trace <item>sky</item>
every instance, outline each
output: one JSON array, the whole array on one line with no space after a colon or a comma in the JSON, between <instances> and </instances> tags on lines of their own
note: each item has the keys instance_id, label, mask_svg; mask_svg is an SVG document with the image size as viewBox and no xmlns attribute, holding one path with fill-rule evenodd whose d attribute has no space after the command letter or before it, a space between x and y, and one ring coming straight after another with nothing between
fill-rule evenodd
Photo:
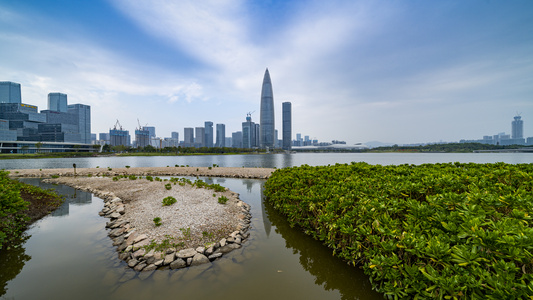
<instances>
[{"instance_id":1,"label":"sky","mask_svg":"<svg viewBox=\"0 0 533 300\"><path fill-rule=\"evenodd\" d=\"M291 101L293 140L298 132L320 141L343 140L349 144L372 141L402 144L477 139L502 132L510 133L513 117L519 112L523 118L525 137L533 136L533 0L502 1L348 0L270 1L190 0L32 0L18 1L0 0L0 80L21 83L22 102L47 110L47 95L51 92L67 93L69 104L81 103L91 105L92 133L108 132L118 122L133 135L137 126L155 126L157 136L170 137L172 131L177 131L183 140L183 127L203 127L205 121L226 124L226 137L241 129L247 113L251 112L253 121L258 122L262 79L267 67L271 75L274 97L276 127L281 135L281 102Z\"/></svg>"}]
</instances>

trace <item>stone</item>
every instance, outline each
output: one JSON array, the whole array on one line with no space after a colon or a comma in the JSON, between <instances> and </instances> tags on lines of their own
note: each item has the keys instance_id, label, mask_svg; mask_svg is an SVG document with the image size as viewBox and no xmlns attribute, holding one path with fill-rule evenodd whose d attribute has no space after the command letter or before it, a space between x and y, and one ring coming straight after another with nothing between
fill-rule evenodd
<instances>
[{"instance_id":1,"label":"stone","mask_svg":"<svg viewBox=\"0 0 533 300\"><path fill-rule=\"evenodd\" d=\"M228 244L216 250L215 253L221 253L223 254L228 253L234 250L235 249L241 248L241 245L233 243L234 244Z\"/></svg>"},{"instance_id":2,"label":"stone","mask_svg":"<svg viewBox=\"0 0 533 300\"><path fill-rule=\"evenodd\" d=\"M215 250L214 246L212 246L208 248L205 250L205 255L209 256L209 255L213 254L213 253Z\"/></svg>"},{"instance_id":3,"label":"stone","mask_svg":"<svg viewBox=\"0 0 533 300\"><path fill-rule=\"evenodd\" d=\"M226 239L224 238L222 239L221 239L220 243L220 247L224 247L226 244Z\"/></svg>"},{"instance_id":4,"label":"stone","mask_svg":"<svg viewBox=\"0 0 533 300\"><path fill-rule=\"evenodd\" d=\"M227 243L234 243L235 242L235 238L230 236L230 237L227 238Z\"/></svg>"},{"instance_id":5,"label":"stone","mask_svg":"<svg viewBox=\"0 0 533 300\"><path fill-rule=\"evenodd\" d=\"M157 266L154 264L150 264L146 266L143 270L143 272L152 271L157 269Z\"/></svg>"},{"instance_id":6,"label":"stone","mask_svg":"<svg viewBox=\"0 0 533 300\"><path fill-rule=\"evenodd\" d=\"M125 240L126 239L122 236L118 236L120 237L115 238L113 244L113 246L117 246L123 244Z\"/></svg>"},{"instance_id":7,"label":"stone","mask_svg":"<svg viewBox=\"0 0 533 300\"><path fill-rule=\"evenodd\" d=\"M164 259L163 265L168 265L174 261L175 257L175 253L170 253L172 254L167 254Z\"/></svg>"},{"instance_id":8,"label":"stone","mask_svg":"<svg viewBox=\"0 0 533 300\"><path fill-rule=\"evenodd\" d=\"M123 236L128 239L129 237L135 233L136 234L135 230L137 229L134 228L129 228L127 229L128 233ZM129 224L128 225L129 227Z\"/></svg>"},{"instance_id":9,"label":"stone","mask_svg":"<svg viewBox=\"0 0 533 300\"><path fill-rule=\"evenodd\" d=\"M142 271L147 265L147 264L143 262L141 263L140 263L134 267L134 270L138 272Z\"/></svg>"},{"instance_id":10,"label":"stone","mask_svg":"<svg viewBox=\"0 0 533 300\"><path fill-rule=\"evenodd\" d=\"M133 249L139 249L145 246L148 246L150 243L151 242L147 240L149 239L146 239L141 241L137 243L136 242L133 246Z\"/></svg>"},{"instance_id":11,"label":"stone","mask_svg":"<svg viewBox=\"0 0 533 300\"><path fill-rule=\"evenodd\" d=\"M125 209L124 206L122 206L118 207L115 211L117 213L121 214L121 215L125 213Z\"/></svg>"},{"instance_id":12,"label":"stone","mask_svg":"<svg viewBox=\"0 0 533 300\"><path fill-rule=\"evenodd\" d=\"M147 235L145 234L141 234L134 238L133 243L137 243L145 239L147 239Z\"/></svg>"},{"instance_id":13,"label":"stone","mask_svg":"<svg viewBox=\"0 0 533 300\"><path fill-rule=\"evenodd\" d=\"M174 269L183 268L187 266L186 262L183 259L179 258L177 259L171 263L170 264L170 269Z\"/></svg>"},{"instance_id":14,"label":"stone","mask_svg":"<svg viewBox=\"0 0 533 300\"><path fill-rule=\"evenodd\" d=\"M158 267L163 265L164 260L162 259L158 259L160 260L156 260L154 263L154 265L158 266Z\"/></svg>"},{"instance_id":15,"label":"stone","mask_svg":"<svg viewBox=\"0 0 533 300\"><path fill-rule=\"evenodd\" d=\"M119 255L119 259L123 260L127 260L130 256L130 253L122 253Z\"/></svg>"},{"instance_id":16,"label":"stone","mask_svg":"<svg viewBox=\"0 0 533 300\"><path fill-rule=\"evenodd\" d=\"M134 244L136 237L137 239L138 233L134 231L130 233L129 236L126 237L127 239L126 243L129 245L130 245Z\"/></svg>"},{"instance_id":17,"label":"stone","mask_svg":"<svg viewBox=\"0 0 533 300\"><path fill-rule=\"evenodd\" d=\"M142 256L146 253L146 250L143 248L140 249L136 251L132 254L132 257L136 259Z\"/></svg>"},{"instance_id":18,"label":"stone","mask_svg":"<svg viewBox=\"0 0 533 300\"><path fill-rule=\"evenodd\" d=\"M170 254L176 252L176 249L172 247L170 249L169 247L166 251L166 254Z\"/></svg>"},{"instance_id":19,"label":"stone","mask_svg":"<svg viewBox=\"0 0 533 300\"><path fill-rule=\"evenodd\" d=\"M124 228L116 228L118 229L113 229L113 230L109 232L109 236L112 237L117 237L123 234L124 230Z\"/></svg>"},{"instance_id":20,"label":"stone","mask_svg":"<svg viewBox=\"0 0 533 300\"><path fill-rule=\"evenodd\" d=\"M155 255L154 257L155 252L156 251L152 249L152 250L148 252L148 253L144 255L145 260L147 264L153 264L156 260Z\"/></svg>"},{"instance_id":21,"label":"stone","mask_svg":"<svg viewBox=\"0 0 533 300\"><path fill-rule=\"evenodd\" d=\"M195 249L196 251L197 252L203 254L204 254L205 250L205 247L199 247Z\"/></svg>"},{"instance_id":22,"label":"stone","mask_svg":"<svg viewBox=\"0 0 533 300\"><path fill-rule=\"evenodd\" d=\"M191 264L191 266L201 265L202 264L209 263L210 261L206 256L200 253L197 253L193 258Z\"/></svg>"},{"instance_id":23,"label":"stone","mask_svg":"<svg viewBox=\"0 0 533 300\"><path fill-rule=\"evenodd\" d=\"M112 219L116 219L120 217L121 215L118 213L115 212L111 214L110 217Z\"/></svg>"},{"instance_id":24,"label":"stone","mask_svg":"<svg viewBox=\"0 0 533 300\"><path fill-rule=\"evenodd\" d=\"M208 258L211 262L212 261L218 258L222 257L223 254L221 253L217 253L215 254L209 255Z\"/></svg>"},{"instance_id":25,"label":"stone","mask_svg":"<svg viewBox=\"0 0 533 300\"><path fill-rule=\"evenodd\" d=\"M133 258L134 259L130 259L127 263L130 268L132 268L136 266L139 262L138 260Z\"/></svg>"},{"instance_id":26,"label":"stone","mask_svg":"<svg viewBox=\"0 0 533 300\"><path fill-rule=\"evenodd\" d=\"M192 259L194 258L190 257L188 258L187 259L187 265L190 266L192 262Z\"/></svg>"},{"instance_id":27,"label":"stone","mask_svg":"<svg viewBox=\"0 0 533 300\"><path fill-rule=\"evenodd\" d=\"M192 257L197 253L195 249L191 248L186 249L182 250L181 250L176 253L176 256L179 258L187 258Z\"/></svg>"}]
</instances>

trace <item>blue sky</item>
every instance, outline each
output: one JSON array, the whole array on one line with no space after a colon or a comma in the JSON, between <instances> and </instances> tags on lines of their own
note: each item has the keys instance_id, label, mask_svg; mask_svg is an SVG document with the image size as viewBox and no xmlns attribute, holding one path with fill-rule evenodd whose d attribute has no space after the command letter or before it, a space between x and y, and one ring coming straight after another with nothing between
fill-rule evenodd
<instances>
[{"instance_id":1,"label":"blue sky","mask_svg":"<svg viewBox=\"0 0 533 300\"><path fill-rule=\"evenodd\" d=\"M22 101L46 110L48 92L67 92L69 103L91 104L93 133L106 132L118 121L132 134L138 124L155 126L157 136L168 137L171 131L178 131L183 139L183 128L203 126L204 121L226 124L226 136L240 129L248 111L254 120L259 121L260 90L264 71L268 66L272 80L276 113L276 127L281 133L281 102L291 101L293 109L293 134L300 133L324 141L338 139L353 143L377 140L395 144L473 139L502 132L510 133L513 116L521 111L525 136L533 136L533 1L381 1L228 1L112 0L10 1L0 0L0 81L13 81L22 84Z\"/></svg>"}]
</instances>

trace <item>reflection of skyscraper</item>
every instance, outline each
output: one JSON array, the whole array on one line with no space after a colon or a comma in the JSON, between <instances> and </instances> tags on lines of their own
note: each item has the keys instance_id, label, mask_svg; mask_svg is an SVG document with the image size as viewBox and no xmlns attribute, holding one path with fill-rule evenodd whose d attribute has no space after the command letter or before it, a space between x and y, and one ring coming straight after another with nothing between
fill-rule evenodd
<instances>
[{"instance_id":1,"label":"reflection of skyscraper","mask_svg":"<svg viewBox=\"0 0 533 300\"><path fill-rule=\"evenodd\" d=\"M282 148L285 150L291 150L292 140L292 115L291 102L283 102L282 105L282 141L283 139Z\"/></svg>"},{"instance_id":2,"label":"reflection of skyscraper","mask_svg":"<svg viewBox=\"0 0 533 300\"><path fill-rule=\"evenodd\" d=\"M275 141L275 123L273 93L272 85L270 75L267 68L264 75L261 94L260 119L260 146L264 148L268 147L273 148L275 144L274 139Z\"/></svg>"},{"instance_id":3,"label":"reflection of skyscraper","mask_svg":"<svg viewBox=\"0 0 533 300\"><path fill-rule=\"evenodd\" d=\"M514 117L514 121L512 121L512 134L511 138L514 139L519 139L523 138L523 121L521 120L521 116L518 115Z\"/></svg>"}]
</instances>

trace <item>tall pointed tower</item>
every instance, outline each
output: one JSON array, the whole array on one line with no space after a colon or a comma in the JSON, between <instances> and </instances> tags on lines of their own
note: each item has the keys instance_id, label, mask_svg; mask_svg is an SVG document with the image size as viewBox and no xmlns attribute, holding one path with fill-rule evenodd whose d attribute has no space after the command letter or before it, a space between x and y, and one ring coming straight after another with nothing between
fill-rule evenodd
<instances>
[{"instance_id":1,"label":"tall pointed tower","mask_svg":"<svg viewBox=\"0 0 533 300\"><path fill-rule=\"evenodd\" d=\"M275 142L275 126L274 107L274 103L272 85L270 75L267 67L265 72L263 81L262 86L261 96L260 117L260 146L263 148L274 148Z\"/></svg>"}]
</instances>

